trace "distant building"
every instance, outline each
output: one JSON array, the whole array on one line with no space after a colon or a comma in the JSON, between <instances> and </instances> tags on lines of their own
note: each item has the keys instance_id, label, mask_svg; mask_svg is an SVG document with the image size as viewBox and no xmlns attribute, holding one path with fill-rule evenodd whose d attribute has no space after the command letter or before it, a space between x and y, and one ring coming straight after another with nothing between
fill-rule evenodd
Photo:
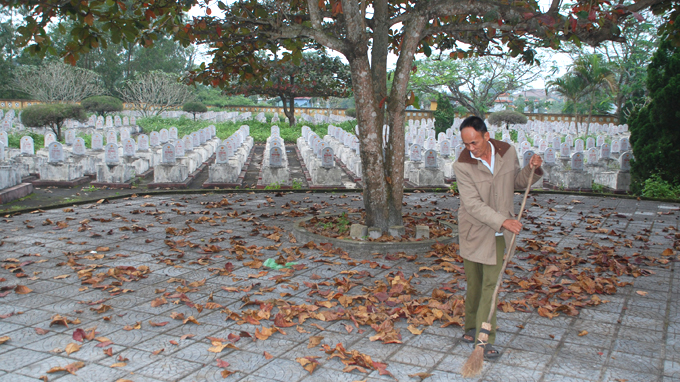
<instances>
[{"instance_id":1,"label":"distant building","mask_svg":"<svg viewBox=\"0 0 680 382\"><path fill-rule=\"evenodd\" d=\"M511 106L513 105L514 97L512 94L506 93L501 93L496 99L493 106L492 107L489 111L490 112L494 112L504 110L506 109L506 106Z\"/></svg>"}]
</instances>

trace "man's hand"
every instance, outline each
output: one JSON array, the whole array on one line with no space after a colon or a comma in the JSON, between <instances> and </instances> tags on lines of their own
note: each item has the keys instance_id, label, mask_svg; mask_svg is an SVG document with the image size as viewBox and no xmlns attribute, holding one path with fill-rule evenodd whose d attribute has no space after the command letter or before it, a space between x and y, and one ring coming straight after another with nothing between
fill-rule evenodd
<instances>
[{"instance_id":1,"label":"man's hand","mask_svg":"<svg viewBox=\"0 0 680 382\"><path fill-rule=\"evenodd\" d=\"M534 154L531 158L529 164L532 169L535 169L541 166L542 164L542 159L540 155L536 154Z\"/></svg>"},{"instance_id":2,"label":"man's hand","mask_svg":"<svg viewBox=\"0 0 680 382\"><path fill-rule=\"evenodd\" d=\"M503 226L501 227L506 229L514 234L519 234L522 227L522 225L518 220L512 219L506 219L502 225Z\"/></svg>"}]
</instances>

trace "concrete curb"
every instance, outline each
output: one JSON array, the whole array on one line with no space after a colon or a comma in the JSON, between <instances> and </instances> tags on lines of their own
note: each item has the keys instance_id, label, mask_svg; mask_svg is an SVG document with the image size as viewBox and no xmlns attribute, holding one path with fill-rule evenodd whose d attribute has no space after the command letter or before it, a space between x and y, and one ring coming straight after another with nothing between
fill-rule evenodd
<instances>
[{"instance_id":1,"label":"concrete curb","mask_svg":"<svg viewBox=\"0 0 680 382\"><path fill-rule=\"evenodd\" d=\"M299 242L331 243L335 247L340 248L354 255L369 255L373 253L382 253L380 254L403 252L411 254L418 253L424 253L430 250L432 245L437 243L448 244L458 241L458 226L444 221L439 221L453 230L453 236L437 239L431 239L412 242L376 242L357 240L332 238L312 233L300 225L304 222L310 220L317 216L312 216L295 221L293 231L294 235ZM325 216L334 216L332 215L322 215Z\"/></svg>"}]
</instances>

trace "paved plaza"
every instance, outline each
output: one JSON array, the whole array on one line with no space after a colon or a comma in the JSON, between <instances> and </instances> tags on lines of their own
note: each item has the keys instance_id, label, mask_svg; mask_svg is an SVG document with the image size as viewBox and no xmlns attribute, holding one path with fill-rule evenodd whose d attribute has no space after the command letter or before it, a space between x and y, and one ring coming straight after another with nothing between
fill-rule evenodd
<instances>
[{"instance_id":1,"label":"paved plaza","mask_svg":"<svg viewBox=\"0 0 680 382\"><path fill-rule=\"evenodd\" d=\"M680 381L680 275L675 271L680 243L679 204L620 198L545 193L531 195L515 264L508 271L496 345L504 353L498 361L485 363L482 376L464 380L458 372L473 348L460 341L465 280L454 246L434 248L429 253L353 255L321 243L297 242L291 234L295 220L314 214L357 212L362 206L360 193L247 193L228 194L180 194L118 199L2 217L0 226L0 381L34 381L44 376L50 381L376 381L664 381ZM403 212L455 220L460 199L449 193L407 193ZM268 258L297 262L292 268L276 270L263 265ZM536 310L532 302L549 306ZM577 316L572 308L584 305Z\"/></svg>"}]
</instances>

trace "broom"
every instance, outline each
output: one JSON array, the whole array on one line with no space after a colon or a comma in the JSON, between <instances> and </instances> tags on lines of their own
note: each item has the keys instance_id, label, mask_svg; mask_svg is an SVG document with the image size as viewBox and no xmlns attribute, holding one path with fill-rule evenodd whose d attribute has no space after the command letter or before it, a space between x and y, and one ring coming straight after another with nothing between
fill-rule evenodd
<instances>
[{"instance_id":1,"label":"broom","mask_svg":"<svg viewBox=\"0 0 680 382\"><path fill-rule=\"evenodd\" d=\"M496 302L498 293L503 279L503 275L510 260L513 256L515 251L515 245L517 234L513 234L508 252L506 253L500 273L496 284L491 303L491 307L487 321L483 323L473 351L468 359L461 369L461 373L464 378L468 378L480 375L483 369L484 353L484 346L492 329L492 327L490 323L496 309ZM533 181L534 169L532 168L528 183L526 188L521 206L520 213L517 220L519 221L522 217L530 188Z\"/></svg>"}]
</instances>

